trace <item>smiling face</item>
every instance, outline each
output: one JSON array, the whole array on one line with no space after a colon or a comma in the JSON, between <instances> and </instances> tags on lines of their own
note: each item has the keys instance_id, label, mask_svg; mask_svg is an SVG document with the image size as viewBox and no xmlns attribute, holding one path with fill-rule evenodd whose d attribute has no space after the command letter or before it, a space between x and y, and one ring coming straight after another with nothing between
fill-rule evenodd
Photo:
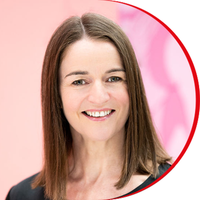
<instances>
[{"instance_id":1,"label":"smiling face","mask_svg":"<svg viewBox=\"0 0 200 200\"><path fill-rule=\"evenodd\" d=\"M99 40L92 40L87 38L83 38L69 46L64 55L61 64L59 73L60 77L60 91L64 114L70 125L72 135L77 134L93 141L106 141L118 135L118 136L124 134L125 128L125 124L127 120L129 111L129 99L126 82L126 75L118 52L115 46L111 42Z\"/></svg>"}]
</instances>

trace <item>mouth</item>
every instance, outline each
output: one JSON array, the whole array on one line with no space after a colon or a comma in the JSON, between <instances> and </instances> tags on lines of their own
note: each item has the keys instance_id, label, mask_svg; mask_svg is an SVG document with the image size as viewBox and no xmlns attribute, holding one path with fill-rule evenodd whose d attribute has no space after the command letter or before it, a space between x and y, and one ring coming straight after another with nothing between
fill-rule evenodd
<instances>
[{"instance_id":1,"label":"mouth","mask_svg":"<svg viewBox=\"0 0 200 200\"><path fill-rule=\"evenodd\" d=\"M99 119L97 118L102 118L110 116L114 111L115 113L115 110L105 110L103 111L86 111L82 112L83 114L89 117L95 118Z\"/></svg>"}]
</instances>

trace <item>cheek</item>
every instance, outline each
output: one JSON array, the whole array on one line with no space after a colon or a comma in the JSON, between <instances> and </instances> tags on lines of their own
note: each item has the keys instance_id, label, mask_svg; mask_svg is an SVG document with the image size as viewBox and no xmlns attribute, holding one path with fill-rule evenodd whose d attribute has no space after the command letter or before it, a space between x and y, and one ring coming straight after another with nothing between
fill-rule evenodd
<instances>
[{"instance_id":1,"label":"cheek","mask_svg":"<svg viewBox=\"0 0 200 200\"><path fill-rule=\"evenodd\" d=\"M65 115L67 115L69 113L76 111L78 107L78 98L72 93L66 91L61 93L61 97L63 108Z\"/></svg>"},{"instance_id":2,"label":"cheek","mask_svg":"<svg viewBox=\"0 0 200 200\"><path fill-rule=\"evenodd\" d=\"M120 95L120 101L128 107L129 107L129 96L127 92L124 92L124 93Z\"/></svg>"},{"instance_id":3,"label":"cheek","mask_svg":"<svg viewBox=\"0 0 200 200\"><path fill-rule=\"evenodd\" d=\"M84 99L84 95L79 92L73 90L67 89L66 88L62 91L61 89L61 98L64 112L66 117L70 117L72 116L71 114L80 114L78 113L82 112L81 107L83 103ZM70 113L70 116L69 115Z\"/></svg>"},{"instance_id":4,"label":"cheek","mask_svg":"<svg viewBox=\"0 0 200 200\"><path fill-rule=\"evenodd\" d=\"M119 89L116 91L112 93L112 95L121 105L125 107L129 107L129 99L128 90L127 92L126 88L123 88Z\"/></svg>"}]
</instances>

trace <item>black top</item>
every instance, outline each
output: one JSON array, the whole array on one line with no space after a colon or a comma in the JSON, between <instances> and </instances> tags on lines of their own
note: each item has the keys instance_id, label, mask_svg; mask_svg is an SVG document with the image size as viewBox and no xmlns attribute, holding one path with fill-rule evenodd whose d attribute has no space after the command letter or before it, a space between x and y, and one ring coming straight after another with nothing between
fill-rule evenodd
<instances>
[{"instance_id":1,"label":"black top","mask_svg":"<svg viewBox=\"0 0 200 200\"><path fill-rule=\"evenodd\" d=\"M143 183L130 192L124 195L120 196L121 197L125 196L130 195L146 187L152 183L157 179L169 169L171 165L166 163L167 164L164 164L160 165L158 169L159 169L159 173L157 177L155 179L153 176L149 176Z\"/></svg>"},{"instance_id":2,"label":"black top","mask_svg":"<svg viewBox=\"0 0 200 200\"><path fill-rule=\"evenodd\" d=\"M44 197L44 188L40 187L38 187L35 189L31 189L31 183L33 180L37 175L37 174L34 175L24 180L11 188L6 198L6 200L49 200ZM155 178L154 178L151 176L145 181L140 185L132 191L122 196L121 197L132 194L144 188L153 182L158 178L165 172L168 170L171 165L167 164L163 164L159 166L159 175Z\"/></svg>"}]
</instances>

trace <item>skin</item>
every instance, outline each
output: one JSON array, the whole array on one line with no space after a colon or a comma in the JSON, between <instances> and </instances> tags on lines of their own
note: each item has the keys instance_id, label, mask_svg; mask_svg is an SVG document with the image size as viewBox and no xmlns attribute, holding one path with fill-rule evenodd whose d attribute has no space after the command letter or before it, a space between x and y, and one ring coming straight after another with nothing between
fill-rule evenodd
<instances>
[{"instance_id":1,"label":"skin","mask_svg":"<svg viewBox=\"0 0 200 200\"><path fill-rule=\"evenodd\" d=\"M118 52L113 44L106 41L94 40L84 37L84 38L72 44L65 52L61 63L60 72L60 91L64 113L69 123L73 139L73 155L71 156L69 165L71 170L67 187L67 195L68 199L86 200L95 199L106 199L116 197L127 193L142 183L148 177L143 175L135 174L124 188L117 190L114 186L120 177L123 163L123 145L125 130L125 124L128 118L129 112L129 100L126 82L126 75ZM113 112L105 117L97 118L87 116L83 111L101 111L112 110Z\"/></svg>"}]
</instances>

